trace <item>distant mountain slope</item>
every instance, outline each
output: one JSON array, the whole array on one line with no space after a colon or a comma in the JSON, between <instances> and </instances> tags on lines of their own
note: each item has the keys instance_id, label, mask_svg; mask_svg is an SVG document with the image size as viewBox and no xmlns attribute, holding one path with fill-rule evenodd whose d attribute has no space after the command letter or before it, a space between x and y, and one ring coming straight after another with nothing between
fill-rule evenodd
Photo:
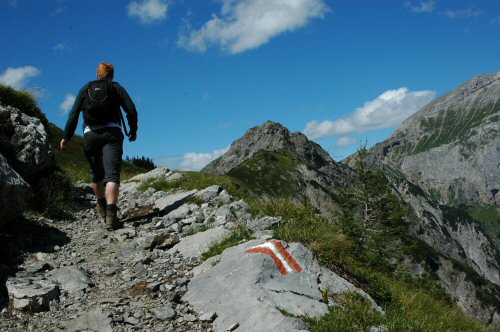
<instances>
[{"instance_id":1,"label":"distant mountain slope","mask_svg":"<svg viewBox=\"0 0 500 332\"><path fill-rule=\"evenodd\" d=\"M500 72L492 75L481 75L463 84L456 89L432 102L408 119L386 140L376 145L372 150L377 161L401 172L406 179L419 186L441 204L456 205L463 203L470 205L483 204L495 205L500 198L496 196L500 188Z\"/></svg>"},{"instance_id":2,"label":"distant mountain slope","mask_svg":"<svg viewBox=\"0 0 500 332\"><path fill-rule=\"evenodd\" d=\"M492 75L481 75L463 84L454 90L430 103L403 123L387 140L377 144L370 150L372 161L381 166L386 176L391 179L401 196L412 208L419 221L409 229L411 234L423 241L442 255L455 263L451 264L440 260L433 264L442 286L469 311L478 314L493 297L496 309L500 308L498 287L500 283L500 256L494 240L498 243L498 211L495 207L498 202L497 193L500 187L500 72ZM474 280L475 287L492 282L492 298L482 297L483 293L474 287L464 287L464 280ZM460 265L470 268L487 281L477 282L476 278L463 277L463 268L456 269ZM354 154L343 162L352 166L356 159ZM479 224L478 219L488 219L488 224ZM484 304L477 307L474 297Z\"/></svg>"},{"instance_id":3,"label":"distant mountain slope","mask_svg":"<svg viewBox=\"0 0 500 332\"><path fill-rule=\"evenodd\" d=\"M279 123L268 121L262 125L249 129L243 137L233 142L228 152L205 167L203 171L220 175L228 174L242 181L249 187L262 196L283 196L294 197L300 200L307 199L324 213L329 214L336 206L335 196L339 185L348 185L351 172L348 167L337 163L317 144L307 139L305 135L298 132L292 133Z\"/></svg>"}]
</instances>

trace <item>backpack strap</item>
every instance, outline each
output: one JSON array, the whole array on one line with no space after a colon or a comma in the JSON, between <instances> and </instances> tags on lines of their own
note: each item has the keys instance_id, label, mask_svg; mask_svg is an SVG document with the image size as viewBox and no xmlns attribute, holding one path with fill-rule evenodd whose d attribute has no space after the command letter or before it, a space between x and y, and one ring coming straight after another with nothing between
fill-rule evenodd
<instances>
[{"instance_id":1,"label":"backpack strap","mask_svg":"<svg viewBox=\"0 0 500 332\"><path fill-rule=\"evenodd\" d=\"M124 129L125 134L128 138L129 134L129 131L128 133L126 125L121 109L120 112L121 121L123 126L123 131Z\"/></svg>"}]
</instances>

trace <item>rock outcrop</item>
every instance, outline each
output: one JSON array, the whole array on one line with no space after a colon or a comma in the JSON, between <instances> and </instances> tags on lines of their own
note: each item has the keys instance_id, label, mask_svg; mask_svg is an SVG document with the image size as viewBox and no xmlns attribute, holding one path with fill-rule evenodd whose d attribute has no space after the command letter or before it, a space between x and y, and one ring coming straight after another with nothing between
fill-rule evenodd
<instances>
[{"instance_id":1,"label":"rock outcrop","mask_svg":"<svg viewBox=\"0 0 500 332\"><path fill-rule=\"evenodd\" d=\"M0 209L2 213L0 220L0 226L19 217L28 205L33 195L31 187L28 183L36 179L37 174L54 166L54 158L46 130L40 120L26 115L19 110L8 106L0 105Z\"/></svg>"},{"instance_id":2,"label":"rock outcrop","mask_svg":"<svg viewBox=\"0 0 500 332\"><path fill-rule=\"evenodd\" d=\"M25 115L22 111L8 106L4 106L0 105L0 140L2 141L0 145L0 151L9 161L12 167L25 179L30 179L38 173L53 166L54 166L54 157L47 133L42 123L39 119Z\"/></svg>"},{"instance_id":3,"label":"rock outcrop","mask_svg":"<svg viewBox=\"0 0 500 332\"><path fill-rule=\"evenodd\" d=\"M6 159L1 153L0 155L0 211L2 211L2 215L0 219L0 225L13 220L21 216L28 204L32 195L32 190L28 183L15 171L11 168Z\"/></svg>"}]
</instances>

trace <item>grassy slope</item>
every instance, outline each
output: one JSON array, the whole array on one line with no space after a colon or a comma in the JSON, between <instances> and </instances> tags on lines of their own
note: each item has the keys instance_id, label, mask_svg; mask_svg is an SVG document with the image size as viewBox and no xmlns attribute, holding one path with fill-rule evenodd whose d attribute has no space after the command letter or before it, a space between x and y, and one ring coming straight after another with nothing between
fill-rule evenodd
<instances>
[{"instance_id":1,"label":"grassy slope","mask_svg":"<svg viewBox=\"0 0 500 332\"><path fill-rule=\"evenodd\" d=\"M185 180L173 183L162 181L151 181L142 188L153 187L159 190L204 188L213 185L221 185L231 193L234 198L244 198L251 203L253 215L262 215L279 216L289 221L276 229L275 237L291 242L302 242L312 250L321 263L344 275L348 272L365 289L383 306L387 314L383 316L372 310L363 299L352 294L336 299L344 306L332 307L330 313L318 320L307 319L311 331L368 331L371 326L383 324L393 331L487 331L483 324L467 318L431 280L421 281L409 279L386 271L378 271L376 267L367 267L353 256L353 244L342 232L335 223L322 217L313 208L282 197L274 198L270 201L263 201L256 198L251 192L262 190L272 193L288 192L270 188L261 188L262 180L254 182L249 178L250 174L242 171L238 176L245 175L244 181L231 175L219 176L201 172L184 172ZM225 241L215 244L212 250L218 253L226 247L250 236L239 228ZM267 157L263 154L254 164L258 164ZM284 156L273 156L279 160ZM207 252L207 257L215 253Z\"/></svg>"},{"instance_id":2,"label":"grassy slope","mask_svg":"<svg viewBox=\"0 0 500 332\"><path fill-rule=\"evenodd\" d=\"M297 188L295 184L295 175L297 166L297 162L291 154L285 151L274 152L264 151L259 151L251 158L230 172L229 175L240 182L252 192L259 195L266 194L272 197L292 197L297 192Z\"/></svg>"},{"instance_id":3,"label":"grassy slope","mask_svg":"<svg viewBox=\"0 0 500 332\"><path fill-rule=\"evenodd\" d=\"M422 119L420 124L424 134L423 138L416 144L410 144L396 148L400 154L413 154L422 152L439 146L457 141L464 146L464 149L473 149L482 142L470 142L469 138L475 133L475 128L486 122L496 122L499 120L500 106L500 101L494 104L482 107L478 107L468 112L461 110L450 109L439 112L438 117L426 118ZM488 132L488 136L494 137L498 132Z\"/></svg>"},{"instance_id":4,"label":"grassy slope","mask_svg":"<svg viewBox=\"0 0 500 332\"><path fill-rule=\"evenodd\" d=\"M500 208L493 206L488 206L478 205L473 207L470 207L468 211L470 216L481 223L484 227L486 231L495 242L497 248L500 248Z\"/></svg>"}]
</instances>

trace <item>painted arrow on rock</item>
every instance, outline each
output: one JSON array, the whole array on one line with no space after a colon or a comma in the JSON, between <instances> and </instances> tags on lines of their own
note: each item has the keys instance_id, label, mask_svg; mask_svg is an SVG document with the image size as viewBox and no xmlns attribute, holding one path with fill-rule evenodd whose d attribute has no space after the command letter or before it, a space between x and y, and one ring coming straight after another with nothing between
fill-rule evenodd
<instances>
[{"instance_id":1,"label":"painted arrow on rock","mask_svg":"<svg viewBox=\"0 0 500 332\"><path fill-rule=\"evenodd\" d=\"M261 253L269 255L274 261L279 271L284 275L294 271L301 272L302 268L292 256L285 248L281 242L276 240L271 240L264 243L251 248L245 251L245 253Z\"/></svg>"}]
</instances>

